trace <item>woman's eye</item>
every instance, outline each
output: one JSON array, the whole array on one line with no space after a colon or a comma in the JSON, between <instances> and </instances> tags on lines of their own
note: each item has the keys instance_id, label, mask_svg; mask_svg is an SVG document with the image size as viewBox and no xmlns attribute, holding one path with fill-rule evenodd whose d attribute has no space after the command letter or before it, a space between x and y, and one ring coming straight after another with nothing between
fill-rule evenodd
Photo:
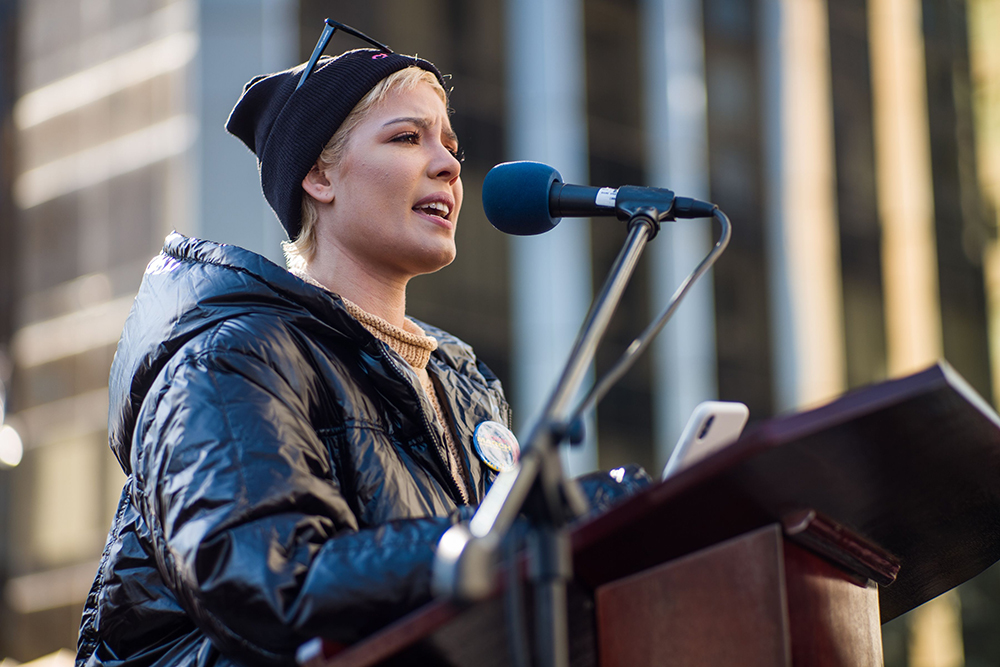
<instances>
[{"instance_id":1,"label":"woman's eye","mask_svg":"<svg viewBox=\"0 0 1000 667\"><path fill-rule=\"evenodd\" d=\"M392 140L393 142L414 144L419 144L420 137L418 133L414 132L408 132L395 136Z\"/></svg>"},{"instance_id":2,"label":"woman's eye","mask_svg":"<svg viewBox=\"0 0 1000 667\"><path fill-rule=\"evenodd\" d=\"M448 148L449 151L457 161L464 164L465 158L464 150L460 147L453 148Z\"/></svg>"}]
</instances>

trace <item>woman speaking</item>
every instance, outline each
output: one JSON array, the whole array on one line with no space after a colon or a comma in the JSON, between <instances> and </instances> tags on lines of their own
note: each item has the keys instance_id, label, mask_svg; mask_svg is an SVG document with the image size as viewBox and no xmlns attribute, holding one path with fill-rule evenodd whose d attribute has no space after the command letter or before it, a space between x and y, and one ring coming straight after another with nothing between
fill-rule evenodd
<instances>
[{"instance_id":1,"label":"woman speaking","mask_svg":"<svg viewBox=\"0 0 1000 667\"><path fill-rule=\"evenodd\" d=\"M448 526L471 515L498 471L513 465L514 457L493 438L477 438L477 428L486 423L502 440L511 416L499 382L462 340L406 317L406 286L412 277L439 270L456 257L455 234L463 198L458 140L451 127L442 77L433 64L377 45L251 80L233 110L226 127L257 155L263 192L289 237L286 270L247 250L172 234L148 268L119 344L110 377L109 443L128 477L83 618L77 664L164 665L291 664L297 647L314 636L350 644L430 599L430 574L435 545ZM603 499L626 493L636 479L617 485L604 475Z\"/></svg>"}]
</instances>

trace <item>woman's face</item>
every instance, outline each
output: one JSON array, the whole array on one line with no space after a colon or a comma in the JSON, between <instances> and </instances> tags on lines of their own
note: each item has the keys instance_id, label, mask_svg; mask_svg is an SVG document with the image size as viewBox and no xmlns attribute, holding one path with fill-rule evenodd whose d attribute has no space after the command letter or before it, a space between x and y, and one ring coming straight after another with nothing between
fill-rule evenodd
<instances>
[{"instance_id":1,"label":"woman's face","mask_svg":"<svg viewBox=\"0 0 1000 667\"><path fill-rule=\"evenodd\" d=\"M392 92L366 115L349 135L342 161L325 172L333 195L331 203L319 220L318 243L333 243L367 268L387 278L407 278L437 270L449 264L456 257L455 230L463 195L457 139L452 129L445 105L430 84L421 81L414 89Z\"/></svg>"}]
</instances>

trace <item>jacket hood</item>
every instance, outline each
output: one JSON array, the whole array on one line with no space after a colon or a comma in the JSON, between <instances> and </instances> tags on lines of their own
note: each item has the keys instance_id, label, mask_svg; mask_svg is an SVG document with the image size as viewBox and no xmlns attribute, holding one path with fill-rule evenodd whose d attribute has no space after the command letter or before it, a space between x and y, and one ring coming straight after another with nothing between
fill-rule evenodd
<instances>
[{"instance_id":1,"label":"jacket hood","mask_svg":"<svg viewBox=\"0 0 1000 667\"><path fill-rule=\"evenodd\" d=\"M171 357L188 341L223 321L252 311L256 313L269 310L284 318L306 317L324 322L330 335L363 340L370 334L346 312L338 296L306 283L262 256L241 248L187 237L175 232L167 237L162 252L149 263L117 348L109 378L109 443L124 471L129 475L131 442L137 414L152 383Z\"/></svg>"}]
</instances>

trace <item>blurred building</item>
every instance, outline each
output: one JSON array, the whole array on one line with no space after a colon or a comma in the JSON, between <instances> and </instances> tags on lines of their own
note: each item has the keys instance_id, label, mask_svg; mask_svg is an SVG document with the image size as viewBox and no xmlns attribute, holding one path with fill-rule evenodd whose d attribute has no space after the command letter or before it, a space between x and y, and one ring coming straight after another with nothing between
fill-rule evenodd
<instances>
[{"instance_id":1,"label":"blurred building","mask_svg":"<svg viewBox=\"0 0 1000 667\"><path fill-rule=\"evenodd\" d=\"M106 446L107 376L117 340L145 265L170 230L241 245L279 260L280 228L260 195L254 159L222 126L248 78L305 60L327 15L348 23L401 51L425 56L453 75L454 123L467 156L458 261L445 271L413 282L409 311L468 340L505 382L523 424L547 392L588 304L620 247L625 232L615 221L567 221L549 236L512 240L489 227L479 205L480 183L492 164L515 158L552 163L570 183L659 185L718 203L734 220L734 239L711 276L679 311L657 346L600 404L586 448L567 457L574 471L632 460L658 471L695 403L713 397L746 402L754 419L823 402L855 387L902 375L945 357L989 401L1000 373L1000 256L995 245L1000 197L1000 0L373 0L366 2L295 0L0 0L0 378L6 385L6 422L18 432L25 451L18 467L0 467L0 656L26 661L75 644L77 623L125 477ZM597 374L611 365L710 246L712 231L705 222L664 226L627 293L596 363ZM956 665L1000 662L1000 572L994 567L937 611ZM888 664L928 664L907 630L927 621L904 619L886 630ZM338 33L328 53L361 45Z\"/></svg>"}]
</instances>

